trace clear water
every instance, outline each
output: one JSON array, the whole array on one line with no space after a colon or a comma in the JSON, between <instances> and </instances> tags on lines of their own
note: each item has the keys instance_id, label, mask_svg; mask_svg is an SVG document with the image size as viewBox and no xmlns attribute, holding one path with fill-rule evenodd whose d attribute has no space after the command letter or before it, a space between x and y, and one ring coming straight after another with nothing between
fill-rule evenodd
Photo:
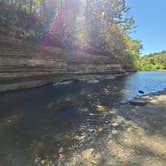
<instances>
[{"instance_id":1,"label":"clear water","mask_svg":"<svg viewBox=\"0 0 166 166\"><path fill-rule=\"evenodd\" d=\"M75 136L87 131L89 129L98 127L104 125L106 116L96 112L96 105L103 105L111 108L114 105L118 104L122 101L131 99L138 95L138 90L143 90L145 94L162 90L166 88L166 74L165 70L160 72L138 72L112 80L105 80L96 84L78 83L73 83L68 85L56 86L48 86L40 88L18 91L5 93L0 95L0 165L13 166L28 166L35 165L34 161L37 157L44 158L52 158L56 160L59 148L63 147L67 156L74 149L78 142L75 138Z\"/></svg>"}]
</instances>

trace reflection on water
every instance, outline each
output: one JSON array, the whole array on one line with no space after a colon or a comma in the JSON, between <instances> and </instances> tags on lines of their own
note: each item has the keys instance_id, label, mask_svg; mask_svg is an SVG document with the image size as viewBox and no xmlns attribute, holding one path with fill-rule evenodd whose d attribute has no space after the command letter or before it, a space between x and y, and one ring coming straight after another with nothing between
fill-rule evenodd
<instances>
[{"instance_id":1,"label":"reflection on water","mask_svg":"<svg viewBox=\"0 0 166 166\"><path fill-rule=\"evenodd\" d=\"M34 165L38 157L43 158L50 158L54 160L57 160L59 156L59 149L63 148L64 154L69 157L70 152L76 149L79 144L80 148L87 145L80 144L81 140L79 140L87 134L93 133L93 130L99 130L101 126L104 126L107 122L109 114L108 113L112 106L119 103L121 101L130 99L138 94L138 90L142 90L146 93L154 91L158 91L166 88L166 72L140 72L117 78L114 80L105 80L95 84L79 83L73 83L69 85L55 86L48 86L40 88L9 93L0 95L0 109L1 113L0 120L0 165L25 166ZM97 111L97 106L104 106L106 112L101 112Z\"/></svg>"}]
</instances>

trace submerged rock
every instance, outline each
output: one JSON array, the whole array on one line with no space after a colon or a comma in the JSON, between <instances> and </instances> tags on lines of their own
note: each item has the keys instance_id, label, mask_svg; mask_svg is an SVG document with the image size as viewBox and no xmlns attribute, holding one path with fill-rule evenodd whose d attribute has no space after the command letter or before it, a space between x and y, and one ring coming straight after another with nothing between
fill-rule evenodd
<instances>
[{"instance_id":1,"label":"submerged rock","mask_svg":"<svg viewBox=\"0 0 166 166\"><path fill-rule=\"evenodd\" d=\"M75 139L79 141L83 140L86 136L86 135L77 136L79 135L75 136Z\"/></svg>"},{"instance_id":2,"label":"submerged rock","mask_svg":"<svg viewBox=\"0 0 166 166\"><path fill-rule=\"evenodd\" d=\"M112 126L115 127L119 126L119 124L115 122L116 123L112 123Z\"/></svg>"},{"instance_id":3,"label":"submerged rock","mask_svg":"<svg viewBox=\"0 0 166 166\"><path fill-rule=\"evenodd\" d=\"M101 75L97 75L96 78L96 79L101 81L105 79L105 77Z\"/></svg>"},{"instance_id":4,"label":"submerged rock","mask_svg":"<svg viewBox=\"0 0 166 166\"><path fill-rule=\"evenodd\" d=\"M101 112L107 111L106 110L106 108L104 106L98 105L96 107L96 111Z\"/></svg>"},{"instance_id":5,"label":"submerged rock","mask_svg":"<svg viewBox=\"0 0 166 166\"><path fill-rule=\"evenodd\" d=\"M105 94L109 94L110 93L109 89L105 88L104 91Z\"/></svg>"},{"instance_id":6,"label":"submerged rock","mask_svg":"<svg viewBox=\"0 0 166 166\"><path fill-rule=\"evenodd\" d=\"M113 135L117 135L118 134L118 130L113 129L112 132Z\"/></svg>"},{"instance_id":7,"label":"submerged rock","mask_svg":"<svg viewBox=\"0 0 166 166\"><path fill-rule=\"evenodd\" d=\"M78 79L71 79L67 80L64 80L54 83L53 86L63 85L67 85L73 83L79 83L81 81Z\"/></svg>"},{"instance_id":8,"label":"submerged rock","mask_svg":"<svg viewBox=\"0 0 166 166\"><path fill-rule=\"evenodd\" d=\"M124 100L120 101L121 106L122 105L124 105L128 102L125 100Z\"/></svg>"},{"instance_id":9,"label":"submerged rock","mask_svg":"<svg viewBox=\"0 0 166 166\"><path fill-rule=\"evenodd\" d=\"M86 82L92 84L99 83L99 80L93 79L91 80L89 80Z\"/></svg>"},{"instance_id":10,"label":"submerged rock","mask_svg":"<svg viewBox=\"0 0 166 166\"><path fill-rule=\"evenodd\" d=\"M63 82L58 82L53 84L53 86L63 85L67 85L72 83L72 81L61 81Z\"/></svg>"},{"instance_id":11,"label":"submerged rock","mask_svg":"<svg viewBox=\"0 0 166 166\"><path fill-rule=\"evenodd\" d=\"M143 106L147 104L147 102L142 99L136 99L129 101L130 104L136 106Z\"/></svg>"}]
</instances>

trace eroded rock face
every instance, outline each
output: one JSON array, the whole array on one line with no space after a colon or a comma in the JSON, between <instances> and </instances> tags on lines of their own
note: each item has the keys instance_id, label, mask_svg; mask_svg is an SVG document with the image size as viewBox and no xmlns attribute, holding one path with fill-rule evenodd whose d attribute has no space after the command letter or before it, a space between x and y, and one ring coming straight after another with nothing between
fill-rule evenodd
<instances>
[{"instance_id":1,"label":"eroded rock face","mask_svg":"<svg viewBox=\"0 0 166 166\"><path fill-rule=\"evenodd\" d=\"M75 75L79 74L102 73L123 74L125 72L120 64L115 61L113 63L112 58L98 54L92 54L81 51L69 50L56 47L40 46L33 44L15 40L14 41L16 42L11 44L16 46L13 48L8 46L10 45L5 43L7 42L11 43L11 39L3 41L2 39L0 42L0 50L1 48L0 57L0 92L5 91L25 88L36 87L50 83L56 82L60 82L62 80L71 79L75 79ZM89 80L89 83L97 83L106 77L100 76L98 76L92 80ZM114 78L112 75L108 75L106 78L108 79ZM68 84L66 82L62 84Z\"/></svg>"}]
</instances>

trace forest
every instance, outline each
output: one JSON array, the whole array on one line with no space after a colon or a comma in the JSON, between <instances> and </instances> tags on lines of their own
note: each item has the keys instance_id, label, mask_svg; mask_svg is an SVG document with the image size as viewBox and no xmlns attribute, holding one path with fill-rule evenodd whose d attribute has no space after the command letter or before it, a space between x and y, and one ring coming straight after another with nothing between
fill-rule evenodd
<instances>
[{"instance_id":1,"label":"forest","mask_svg":"<svg viewBox=\"0 0 166 166\"><path fill-rule=\"evenodd\" d=\"M54 47L68 48L74 50L83 50L87 52L94 52L102 54L104 56L108 56L118 61L125 70L137 70L141 46L140 41L132 38L130 34L134 26L134 19L128 16L129 7L126 4L125 0L106 0L102 1L96 0L25 0L0 0L0 28L1 40L4 36L30 42L28 43L35 42L35 44L41 44L44 40L44 44Z\"/></svg>"},{"instance_id":2,"label":"forest","mask_svg":"<svg viewBox=\"0 0 166 166\"><path fill-rule=\"evenodd\" d=\"M161 51L163 52L157 52L152 54L146 55L144 55L144 56L140 58L140 70L162 70L166 69L166 51Z\"/></svg>"}]
</instances>

